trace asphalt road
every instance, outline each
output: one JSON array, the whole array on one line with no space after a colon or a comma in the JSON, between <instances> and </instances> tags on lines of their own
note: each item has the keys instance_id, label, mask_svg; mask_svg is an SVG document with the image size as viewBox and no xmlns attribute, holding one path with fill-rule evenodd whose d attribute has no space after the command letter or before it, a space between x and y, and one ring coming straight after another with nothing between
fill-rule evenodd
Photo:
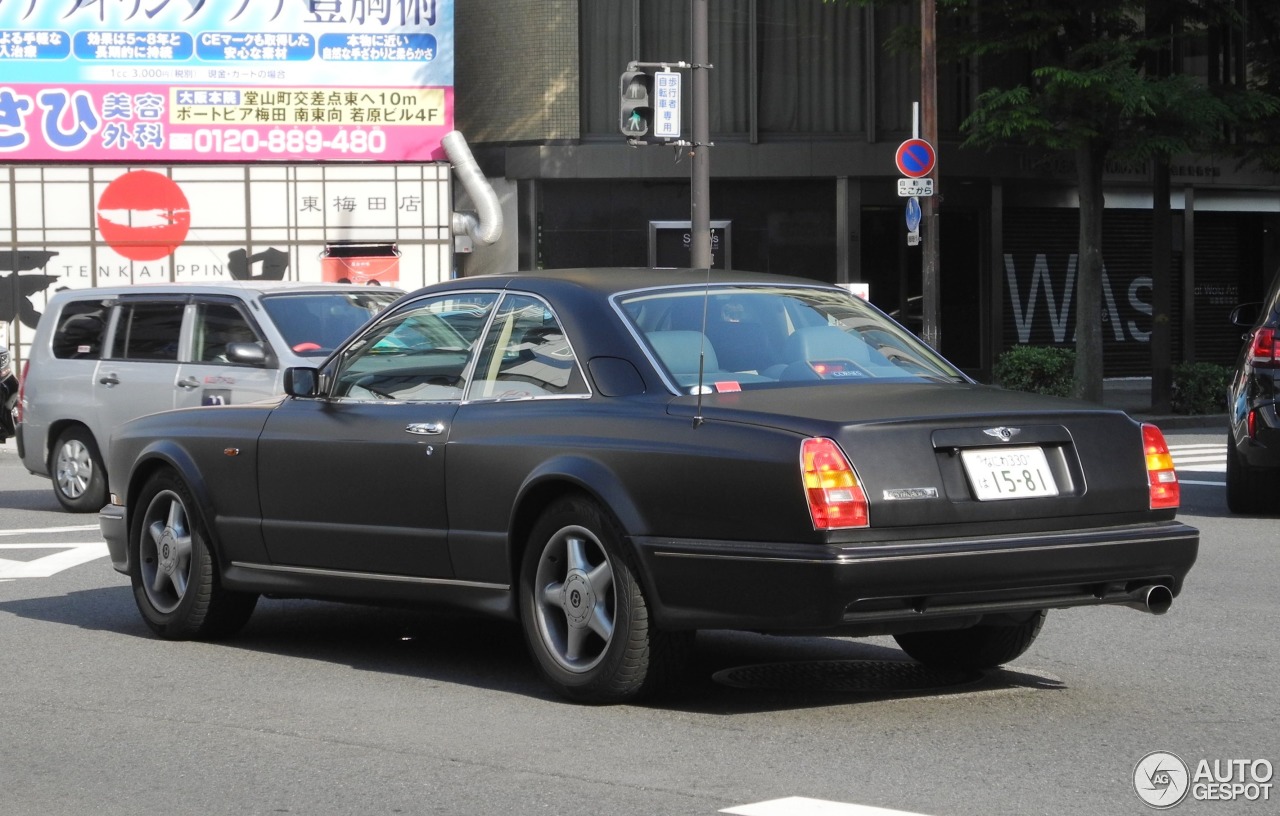
<instances>
[{"instance_id":1,"label":"asphalt road","mask_svg":"<svg viewBox=\"0 0 1280 816\"><path fill-rule=\"evenodd\" d=\"M61 513L45 481L24 473L9 442L0 451L0 813L18 816L185 814L754 814L758 816L872 816L880 808L935 816L1147 813L1133 783L1135 767L1150 752L1170 751L1189 765L1247 759L1258 773L1280 762L1280 666L1276 629L1280 550L1278 519L1228 515L1222 488L1222 433L1171 431L1184 485L1182 518L1202 530L1201 557L1170 613L1160 618L1116 607L1052 612L1033 649L1005 670L974 679L922 674L886 639L771 638L742 633L701 634L694 677L679 696L643 706L583 707L560 702L541 685L514 626L480 619L310 602L264 600L243 635L224 643L168 643L152 638L137 613L126 579L110 569L92 517ZM1266 800L1204 801L1189 795L1174 813L1260 816L1280 812L1280 791Z\"/></svg>"}]
</instances>

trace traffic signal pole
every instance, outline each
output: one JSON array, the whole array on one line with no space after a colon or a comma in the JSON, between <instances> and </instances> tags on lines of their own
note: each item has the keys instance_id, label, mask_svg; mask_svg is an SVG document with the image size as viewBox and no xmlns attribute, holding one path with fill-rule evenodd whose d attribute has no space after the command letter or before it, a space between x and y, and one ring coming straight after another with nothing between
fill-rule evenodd
<instances>
[{"instance_id":1,"label":"traffic signal pole","mask_svg":"<svg viewBox=\"0 0 1280 816\"><path fill-rule=\"evenodd\" d=\"M690 148L691 170L690 267L709 269L713 263L710 206L710 155L709 70L713 67L709 61L708 0L691 0L692 62L651 62L631 61L620 79L620 131L630 145L664 144ZM686 142L679 137L679 112L680 104L678 76L670 73L673 68L690 69L692 73L692 140ZM655 142L648 141L652 129ZM661 69L656 75L648 70Z\"/></svg>"}]
</instances>

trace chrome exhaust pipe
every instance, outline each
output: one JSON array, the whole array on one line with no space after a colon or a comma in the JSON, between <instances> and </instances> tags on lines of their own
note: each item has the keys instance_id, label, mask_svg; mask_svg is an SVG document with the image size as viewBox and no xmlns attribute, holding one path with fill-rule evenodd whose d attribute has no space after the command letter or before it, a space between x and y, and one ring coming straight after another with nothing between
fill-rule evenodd
<instances>
[{"instance_id":1,"label":"chrome exhaust pipe","mask_svg":"<svg viewBox=\"0 0 1280 816\"><path fill-rule=\"evenodd\" d=\"M1156 615L1161 615L1166 613L1172 605L1173 595L1168 587L1161 585L1150 585L1139 588L1130 594L1130 600L1125 602L1125 606Z\"/></svg>"}]
</instances>

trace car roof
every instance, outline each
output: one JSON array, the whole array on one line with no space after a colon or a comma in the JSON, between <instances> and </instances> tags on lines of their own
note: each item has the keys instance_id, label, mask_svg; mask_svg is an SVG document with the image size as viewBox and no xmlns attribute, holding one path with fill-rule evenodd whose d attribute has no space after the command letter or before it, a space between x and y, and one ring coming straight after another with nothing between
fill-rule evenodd
<instances>
[{"instance_id":1,"label":"car roof","mask_svg":"<svg viewBox=\"0 0 1280 816\"><path fill-rule=\"evenodd\" d=\"M544 287L557 288L567 285L605 296L621 292L658 287L741 284L794 286L798 285L831 287L830 283L795 276L737 271L695 269L584 267L497 273L459 278L429 287L433 292L445 288L518 288L537 290Z\"/></svg>"},{"instance_id":2,"label":"car roof","mask_svg":"<svg viewBox=\"0 0 1280 816\"><path fill-rule=\"evenodd\" d=\"M351 291L368 292L385 291L399 295L403 290L392 287L371 287L366 285L354 284L276 280L250 280L221 283L206 282L178 283L173 282L125 284L109 286L58 290L54 296L61 299L81 297L104 297L162 295L219 295L236 294L267 295L285 292L328 291Z\"/></svg>"}]
</instances>

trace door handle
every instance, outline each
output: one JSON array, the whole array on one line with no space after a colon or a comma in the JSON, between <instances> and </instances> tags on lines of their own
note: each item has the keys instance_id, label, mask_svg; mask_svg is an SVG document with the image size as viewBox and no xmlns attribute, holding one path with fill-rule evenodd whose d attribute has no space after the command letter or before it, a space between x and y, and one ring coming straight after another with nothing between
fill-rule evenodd
<instances>
[{"instance_id":1,"label":"door handle","mask_svg":"<svg viewBox=\"0 0 1280 816\"><path fill-rule=\"evenodd\" d=\"M200 387L200 381L192 376L177 383L178 387L190 390Z\"/></svg>"},{"instance_id":2,"label":"door handle","mask_svg":"<svg viewBox=\"0 0 1280 816\"><path fill-rule=\"evenodd\" d=\"M407 433L418 435L438 435L444 432L445 427L443 422L423 422L421 423L410 423L405 429Z\"/></svg>"},{"instance_id":3,"label":"door handle","mask_svg":"<svg viewBox=\"0 0 1280 816\"><path fill-rule=\"evenodd\" d=\"M99 383L103 385L110 386L118 385L120 381L115 373L108 373L99 378Z\"/></svg>"}]
</instances>

